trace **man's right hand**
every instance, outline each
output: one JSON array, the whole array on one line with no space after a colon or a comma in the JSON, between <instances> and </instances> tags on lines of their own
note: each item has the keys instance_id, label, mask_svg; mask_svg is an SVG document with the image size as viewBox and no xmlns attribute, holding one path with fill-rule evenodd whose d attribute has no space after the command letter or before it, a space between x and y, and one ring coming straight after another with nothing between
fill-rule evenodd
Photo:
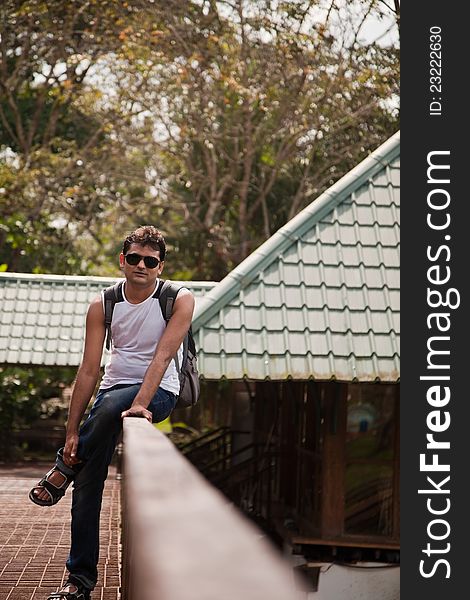
<instances>
[{"instance_id":1,"label":"man's right hand","mask_svg":"<svg viewBox=\"0 0 470 600\"><path fill-rule=\"evenodd\" d=\"M142 417L147 419L151 424L153 419L152 414L146 407L139 405L132 405L129 409L121 413L121 418L130 417Z\"/></svg>"},{"instance_id":2,"label":"man's right hand","mask_svg":"<svg viewBox=\"0 0 470 600\"><path fill-rule=\"evenodd\" d=\"M63 456L64 463L68 466L72 466L81 462L77 457L78 443L79 438L78 433L67 433Z\"/></svg>"}]
</instances>

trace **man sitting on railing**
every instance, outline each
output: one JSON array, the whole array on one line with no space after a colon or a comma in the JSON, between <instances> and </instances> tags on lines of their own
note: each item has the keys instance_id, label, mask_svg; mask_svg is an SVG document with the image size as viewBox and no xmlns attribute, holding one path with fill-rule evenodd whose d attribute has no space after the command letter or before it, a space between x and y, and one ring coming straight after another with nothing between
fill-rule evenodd
<instances>
[{"instance_id":1,"label":"man sitting on railing","mask_svg":"<svg viewBox=\"0 0 470 600\"><path fill-rule=\"evenodd\" d=\"M194 308L194 297L189 290L181 288L175 301L171 318L166 325L158 299L166 249L163 235L154 226L142 226L126 237L119 259L125 278L122 294L115 305L111 322L112 334L112 353L90 413L80 429L80 423L98 382L106 329L103 297L95 298L88 307L84 354L77 376L70 403L65 446L58 451L56 464L30 492L30 499L40 506L52 506L62 498L69 484L74 481L72 505L72 536L70 553L66 565L69 572L67 583L60 591L49 596L49 600L87 600L96 584L99 547L99 521L104 483L122 425L122 418L128 416L144 417L151 422L159 422L168 417L175 405L179 388L179 378L174 359L177 353L181 364L181 344L190 325Z\"/></svg>"}]
</instances>

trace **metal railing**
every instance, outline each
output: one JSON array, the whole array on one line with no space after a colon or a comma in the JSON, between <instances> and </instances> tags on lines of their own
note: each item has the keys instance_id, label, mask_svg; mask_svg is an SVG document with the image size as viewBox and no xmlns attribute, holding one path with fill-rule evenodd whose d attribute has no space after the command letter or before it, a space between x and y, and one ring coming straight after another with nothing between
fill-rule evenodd
<instances>
[{"instance_id":1,"label":"metal railing","mask_svg":"<svg viewBox=\"0 0 470 600\"><path fill-rule=\"evenodd\" d=\"M212 464L219 471L225 471L232 463L232 459L235 455L234 444L234 440L235 436L248 435L247 431L232 430L227 427L222 427L202 436L183 446L179 446L179 449L182 453L202 474L206 475L207 469L211 469Z\"/></svg>"},{"instance_id":2,"label":"metal railing","mask_svg":"<svg viewBox=\"0 0 470 600\"><path fill-rule=\"evenodd\" d=\"M251 523L189 463L167 437L143 419L125 418L124 423L123 537L123 589L122 600L261 600L295 600L306 597L304 591L299 592L291 568L257 528Z\"/></svg>"},{"instance_id":3,"label":"metal railing","mask_svg":"<svg viewBox=\"0 0 470 600\"><path fill-rule=\"evenodd\" d=\"M215 440L221 437L223 438L230 430L230 427L224 426L212 430L207 432L188 442L184 444L179 446L179 450L184 454L189 453L196 449L204 446L209 443L211 443Z\"/></svg>"}]
</instances>

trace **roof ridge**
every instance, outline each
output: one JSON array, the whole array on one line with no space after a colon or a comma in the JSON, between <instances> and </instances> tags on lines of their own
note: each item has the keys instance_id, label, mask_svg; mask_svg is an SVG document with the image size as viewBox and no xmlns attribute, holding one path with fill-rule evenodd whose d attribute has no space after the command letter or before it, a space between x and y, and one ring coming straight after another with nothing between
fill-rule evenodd
<instances>
[{"instance_id":1,"label":"roof ridge","mask_svg":"<svg viewBox=\"0 0 470 600\"><path fill-rule=\"evenodd\" d=\"M116 281L122 278L118 276L114 277L112 276L102 277L104 276L78 275L48 274L9 272L10 271L0 272L0 280L13 280L36 281L40 282L42 281L77 282L81 282L86 281L91 283L94 282Z\"/></svg>"},{"instance_id":2,"label":"roof ridge","mask_svg":"<svg viewBox=\"0 0 470 600\"><path fill-rule=\"evenodd\" d=\"M390 162L398 155L400 146L400 132L398 131L362 161L283 226L236 267L204 297L196 310L192 325L194 331L210 320L219 310L237 294L241 287L246 287L255 278L259 271L268 267L289 244L303 235L305 230L312 226L312 218L317 222L333 209L338 204Z\"/></svg>"},{"instance_id":3,"label":"roof ridge","mask_svg":"<svg viewBox=\"0 0 470 600\"><path fill-rule=\"evenodd\" d=\"M21 280L33 282L42 282L40 281L52 282L56 281L61 282L92 283L112 283L124 279L122 276L103 276L81 275L44 274L8 272L0 272L0 280ZM219 282L211 281L199 281L187 280L187 281L172 279L175 283L184 283L190 285L192 284L199 287L214 287Z\"/></svg>"}]
</instances>

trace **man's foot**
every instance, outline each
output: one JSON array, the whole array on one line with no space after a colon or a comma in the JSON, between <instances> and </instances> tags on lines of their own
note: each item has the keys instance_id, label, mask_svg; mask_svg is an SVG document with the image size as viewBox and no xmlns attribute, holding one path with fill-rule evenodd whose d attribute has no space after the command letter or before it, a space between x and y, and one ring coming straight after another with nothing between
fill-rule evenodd
<instances>
[{"instance_id":1,"label":"man's foot","mask_svg":"<svg viewBox=\"0 0 470 600\"><path fill-rule=\"evenodd\" d=\"M61 472L55 465L38 483L35 487L31 489L29 496L30 500L36 504L42 506L51 506L57 503L63 496L67 488L73 480L73 476L67 475Z\"/></svg>"},{"instance_id":2,"label":"man's foot","mask_svg":"<svg viewBox=\"0 0 470 600\"><path fill-rule=\"evenodd\" d=\"M47 600L90 600L90 591L83 587L70 582L68 582L57 592L49 595Z\"/></svg>"}]
</instances>

